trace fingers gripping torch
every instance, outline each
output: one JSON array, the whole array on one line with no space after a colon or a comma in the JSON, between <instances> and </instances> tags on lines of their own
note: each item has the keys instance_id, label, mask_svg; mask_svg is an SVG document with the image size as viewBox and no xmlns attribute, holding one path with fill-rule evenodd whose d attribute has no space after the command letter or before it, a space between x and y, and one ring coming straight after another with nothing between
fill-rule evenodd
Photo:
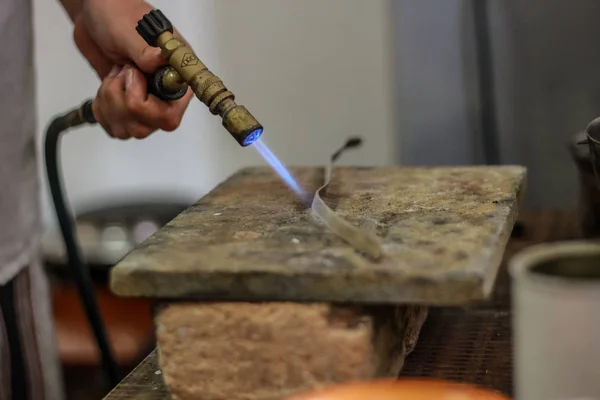
<instances>
[{"instance_id":1,"label":"fingers gripping torch","mask_svg":"<svg viewBox=\"0 0 600 400\"><path fill-rule=\"evenodd\" d=\"M199 59L191 48L173 35L173 26L160 10L152 10L139 21L136 30L150 46L162 48L162 57L169 63L148 77L148 92L166 101L176 100L184 96L189 88L196 94L197 98L205 104L213 115L219 115L222 119L224 127L242 147L249 146L259 138L263 131L263 126L243 106L236 104L234 94L226 88L220 78L213 74ZM59 173L58 156L59 138L64 131L85 124L96 124L92 109L92 100L87 100L80 107L55 118L48 127L45 138L45 156L48 181L57 217L65 244L68 262L75 280L88 319L91 326L101 355L103 367L111 385L116 385L121 378L102 320L89 271L85 265L74 234L73 220L66 207Z\"/></svg>"}]
</instances>

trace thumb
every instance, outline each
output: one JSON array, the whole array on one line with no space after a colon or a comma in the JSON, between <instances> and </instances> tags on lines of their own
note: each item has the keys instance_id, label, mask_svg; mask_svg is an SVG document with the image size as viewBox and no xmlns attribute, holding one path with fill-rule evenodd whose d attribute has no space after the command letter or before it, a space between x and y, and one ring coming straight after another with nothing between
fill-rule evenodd
<instances>
[{"instance_id":1,"label":"thumb","mask_svg":"<svg viewBox=\"0 0 600 400\"><path fill-rule=\"evenodd\" d=\"M162 66L168 63L166 60L162 58L161 53L161 49L159 48L152 47L144 43L146 45L133 49L130 53L130 58L136 65L139 69L145 73L152 73Z\"/></svg>"},{"instance_id":2,"label":"thumb","mask_svg":"<svg viewBox=\"0 0 600 400\"><path fill-rule=\"evenodd\" d=\"M161 56L162 50L159 48L150 46L135 32L133 39L127 47L127 53L131 61L133 61L142 72L147 73L152 73L160 67L169 63ZM173 36L187 44L187 43L176 29L173 32Z\"/></svg>"}]
</instances>

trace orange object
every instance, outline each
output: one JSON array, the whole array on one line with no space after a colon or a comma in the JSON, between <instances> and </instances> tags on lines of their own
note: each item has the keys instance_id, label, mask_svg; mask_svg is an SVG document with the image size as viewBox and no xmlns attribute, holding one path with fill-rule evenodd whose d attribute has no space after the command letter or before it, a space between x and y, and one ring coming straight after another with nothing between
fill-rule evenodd
<instances>
[{"instance_id":1,"label":"orange object","mask_svg":"<svg viewBox=\"0 0 600 400\"><path fill-rule=\"evenodd\" d=\"M470 385L435 379L418 378L408 379L397 380L387 379L359 382L354 382L328 387L312 392L291 397L285 400L510 400L509 398L501 394Z\"/></svg>"}]
</instances>

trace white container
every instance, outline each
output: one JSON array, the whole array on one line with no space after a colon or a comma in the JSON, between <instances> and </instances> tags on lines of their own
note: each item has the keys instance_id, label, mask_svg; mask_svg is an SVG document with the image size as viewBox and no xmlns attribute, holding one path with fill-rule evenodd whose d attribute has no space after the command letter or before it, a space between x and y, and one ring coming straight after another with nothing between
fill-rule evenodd
<instances>
[{"instance_id":1,"label":"white container","mask_svg":"<svg viewBox=\"0 0 600 400\"><path fill-rule=\"evenodd\" d=\"M576 241L537 245L524 250L510 260L509 268L512 279L513 321L513 345L515 396L516 400L600 400L600 243Z\"/></svg>"}]
</instances>

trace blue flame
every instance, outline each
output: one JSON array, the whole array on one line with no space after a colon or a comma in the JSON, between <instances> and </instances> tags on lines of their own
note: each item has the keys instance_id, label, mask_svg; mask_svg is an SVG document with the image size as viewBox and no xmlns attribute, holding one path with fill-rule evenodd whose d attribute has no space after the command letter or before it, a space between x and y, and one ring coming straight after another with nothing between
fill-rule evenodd
<instances>
[{"instance_id":1,"label":"blue flame","mask_svg":"<svg viewBox=\"0 0 600 400\"><path fill-rule=\"evenodd\" d=\"M255 142L255 141L259 139L263 132L263 128L258 128L252 132L244 139L243 146L248 146Z\"/></svg>"},{"instance_id":2,"label":"blue flame","mask_svg":"<svg viewBox=\"0 0 600 400\"><path fill-rule=\"evenodd\" d=\"M265 160L275 171L283 180L299 197L304 198L305 196L305 192L299 185L291 174L270 149L266 145L262 140L255 140L254 146L260 154Z\"/></svg>"}]
</instances>

